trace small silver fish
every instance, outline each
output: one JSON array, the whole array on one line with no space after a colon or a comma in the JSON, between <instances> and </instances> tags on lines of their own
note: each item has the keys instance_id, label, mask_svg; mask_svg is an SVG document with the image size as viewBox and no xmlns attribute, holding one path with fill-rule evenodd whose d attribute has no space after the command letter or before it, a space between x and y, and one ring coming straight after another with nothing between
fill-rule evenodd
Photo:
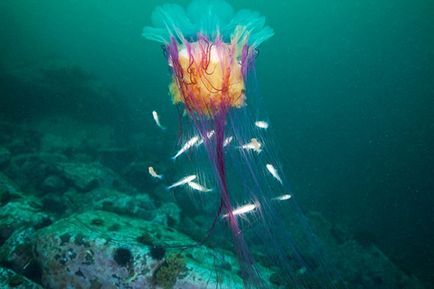
<instances>
[{"instance_id":1,"label":"small silver fish","mask_svg":"<svg viewBox=\"0 0 434 289\"><path fill-rule=\"evenodd\" d=\"M162 179L163 177L163 175L159 174L156 173L155 169L151 166L149 166L148 169L149 174L153 177L155 178Z\"/></svg>"},{"instance_id":2,"label":"small silver fish","mask_svg":"<svg viewBox=\"0 0 434 289\"><path fill-rule=\"evenodd\" d=\"M231 143L233 139L233 138L234 137L230 136L225 138L223 143L223 147L225 147Z\"/></svg>"},{"instance_id":3,"label":"small silver fish","mask_svg":"<svg viewBox=\"0 0 434 289\"><path fill-rule=\"evenodd\" d=\"M268 129L269 125L267 122L263 121L256 121L255 124L256 127L263 129Z\"/></svg>"},{"instance_id":4,"label":"small silver fish","mask_svg":"<svg viewBox=\"0 0 434 289\"><path fill-rule=\"evenodd\" d=\"M188 185L193 189L201 192L209 192L213 190L208 188L207 188L195 182L191 181L187 183L189 184Z\"/></svg>"},{"instance_id":5,"label":"small silver fish","mask_svg":"<svg viewBox=\"0 0 434 289\"><path fill-rule=\"evenodd\" d=\"M167 187L167 190L170 190L176 187L181 186L190 182L194 180L198 176L194 175L190 175L183 178L171 185Z\"/></svg>"},{"instance_id":6,"label":"small silver fish","mask_svg":"<svg viewBox=\"0 0 434 289\"><path fill-rule=\"evenodd\" d=\"M194 136L184 144L182 148L172 157L172 160L175 160L177 158L182 154L189 149L199 141L199 137L198 136Z\"/></svg>"},{"instance_id":7,"label":"small silver fish","mask_svg":"<svg viewBox=\"0 0 434 289\"><path fill-rule=\"evenodd\" d=\"M207 137L208 139L212 138L212 137L215 133L214 129L213 131L212 129L211 131L207 132Z\"/></svg>"},{"instance_id":8,"label":"small silver fish","mask_svg":"<svg viewBox=\"0 0 434 289\"><path fill-rule=\"evenodd\" d=\"M209 131L206 133L206 137L209 141L212 138L215 133L215 131L213 130ZM204 138L201 138L196 144L196 146L201 146L199 145L203 144L204 140Z\"/></svg>"},{"instance_id":9,"label":"small silver fish","mask_svg":"<svg viewBox=\"0 0 434 289\"><path fill-rule=\"evenodd\" d=\"M261 147L262 145L256 138L252 138L250 142L241 146L241 148L245 149L246 150L252 150L258 153L260 153L262 151Z\"/></svg>"},{"instance_id":10,"label":"small silver fish","mask_svg":"<svg viewBox=\"0 0 434 289\"><path fill-rule=\"evenodd\" d=\"M283 182L277 171L274 167L274 166L270 164L266 164L266 167L270 174L282 184L283 184Z\"/></svg>"},{"instance_id":11,"label":"small silver fish","mask_svg":"<svg viewBox=\"0 0 434 289\"><path fill-rule=\"evenodd\" d=\"M233 210L232 213L234 216L243 215L253 211L254 210L259 207L259 205L252 203L254 204L247 204L239 207ZM229 216L229 214L225 214L221 217L225 218Z\"/></svg>"},{"instance_id":12,"label":"small silver fish","mask_svg":"<svg viewBox=\"0 0 434 289\"><path fill-rule=\"evenodd\" d=\"M292 196L289 194L284 194L279 196L278 196L271 199L272 200L278 201L282 201L289 200Z\"/></svg>"},{"instance_id":13,"label":"small silver fish","mask_svg":"<svg viewBox=\"0 0 434 289\"><path fill-rule=\"evenodd\" d=\"M152 115L154 120L158 127L164 130L166 129L165 127L161 125L158 114L156 111L152 111Z\"/></svg>"}]
</instances>

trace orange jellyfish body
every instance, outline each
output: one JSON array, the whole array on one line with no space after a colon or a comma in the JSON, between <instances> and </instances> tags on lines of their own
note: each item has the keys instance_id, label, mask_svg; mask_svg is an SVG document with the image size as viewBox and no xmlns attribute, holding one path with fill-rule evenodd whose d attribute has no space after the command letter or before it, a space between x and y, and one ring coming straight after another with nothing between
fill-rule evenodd
<instances>
[{"instance_id":1,"label":"orange jellyfish body","mask_svg":"<svg viewBox=\"0 0 434 289\"><path fill-rule=\"evenodd\" d=\"M206 38L202 37L196 42L186 42L178 48L177 59L169 58L169 63L173 68L174 72L170 88L174 103L183 102L189 111L203 115L209 116L213 116L223 108L227 108L234 107L238 108L244 105L245 101L245 87L241 64L239 60L242 48L234 39L228 44L221 41L217 38L212 44Z\"/></svg>"}]
</instances>

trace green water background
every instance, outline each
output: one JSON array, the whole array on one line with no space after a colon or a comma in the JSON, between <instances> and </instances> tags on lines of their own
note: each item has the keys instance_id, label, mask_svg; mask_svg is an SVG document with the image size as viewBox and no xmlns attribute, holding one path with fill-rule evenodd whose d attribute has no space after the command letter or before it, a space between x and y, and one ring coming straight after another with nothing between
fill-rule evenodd
<instances>
[{"instance_id":1,"label":"green water background","mask_svg":"<svg viewBox=\"0 0 434 289\"><path fill-rule=\"evenodd\" d=\"M257 64L258 79L264 101L262 109L268 111L276 141L279 145L286 174L303 207L322 212L331 220L347 223L355 235L370 236L386 254L402 268L426 280L433 278L434 264L434 113L434 1L377 0L353 1L330 0L258 1L230 1L236 9L247 7L259 11L267 17L267 23L275 29L275 36L261 46ZM12 71L61 59L79 65L122 95L126 109L122 111L126 133L142 129L151 124L148 112L156 108L163 116L174 113L167 92L168 70L159 45L140 38L142 27L150 24L151 9L164 1L67 0L63 1L2 0L0 4L0 70Z\"/></svg>"}]
</instances>

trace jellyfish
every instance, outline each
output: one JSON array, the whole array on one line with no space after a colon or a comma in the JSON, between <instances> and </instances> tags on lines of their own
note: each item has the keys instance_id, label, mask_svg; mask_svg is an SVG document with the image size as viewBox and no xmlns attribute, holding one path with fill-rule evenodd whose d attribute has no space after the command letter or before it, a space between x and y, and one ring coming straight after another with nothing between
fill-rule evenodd
<instances>
[{"instance_id":1,"label":"jellyfish","mask_svg":"<svg viewBox=\"0 0 434 289\"><path fill-rule=\"evenodd\" d=\"M256 83L255 62L261 44L273 36L273 30L265 24L265 18L255 11L245 10L234 11L230 4L222 0L193 0L186 9L176 4L165 4L156 8L152 14L153 26L145 27L143 33L146 38L162 44L170 73L169 91L174 105L178 108L181 130L179 147L172 157L173 162L178 162L185 174L167 187L168 191L188 186L194 196L191 206L200 199L197 209L203 218L208 218L203 229L203 237L198 240L198 245L206 245L213 242L231 249L237 258L239 266L239 272L244 288L312 288L337 288L339 279L326 261L326 257L305 217L293 197L270 136L271 126L257 106L261 97ZM273 268L273 274L266 273L265 267Z\"/></svg>"}]
</instances>

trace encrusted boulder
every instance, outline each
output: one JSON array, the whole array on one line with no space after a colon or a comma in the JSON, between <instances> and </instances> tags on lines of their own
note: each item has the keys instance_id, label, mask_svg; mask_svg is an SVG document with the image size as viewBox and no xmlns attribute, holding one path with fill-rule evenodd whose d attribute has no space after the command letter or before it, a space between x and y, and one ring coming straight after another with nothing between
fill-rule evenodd
<instances>
[{"instance_id":1,"label":"encrusted boulder","mask_svg":"<svg viewBox=\"0 0 434 289\"><path fill-rule=\"evenodd\" d=\"M111 188L120 190L132 194L136 193L136 190L116 173L110 169L96 162L89 163L77 162L60 162L56 164L57 174L61 176L71 187L76 189L79 192L88 192L97 188Z\"/></svg>"},{"instance_id":2,"label":"encrusted boulder","mask_svg":"<svg viewBox=\"0 0 434 289\"><path fill-rule=\"evenodd\" d=\"M5 175L0 172L0 207L15 199L23 197L22 196L22 194L19 189L17 185Z\"/></svg>"},{"instance_id":3,"label":"encrusted boulder","mask_svg":"<svg viewBox=\"0 0 434 289\"><path fill-rule=\"evenodd\" d=\"M124 193L120 193L116 196L108 196L94 203L96 208L115 213L122 215L133 216L141 218L148 220L152 218L155 214L155 206L153 202L148 195L144 194L140 194L132 196Z\"/></svg>"},{"instance_id":4,"label":"encrusted boulder","mask_svg":"<svg viewBox=\"0 0 434 289\"><path fill-rule=\"evenodd\" d=\"M17 230L31 227L37 229L45 226L51 223L51 218L45 213L40 211L41 205L35 197L24 197L9 202L0 208L0 246Z\"/></svg>"},{"instance_id":5,"label":"encrusted boulder","mask_svg":"<svg viewBox=\"0 0 434 289\"><path fill-rule=\"evenodd\" d=\"M6 241L0 248L0 264L7 264L8 268L12 269L16 272L25 276L33 277L36 279L40 279L39 272L39 268L38 264L34 261L32 248L33 244L33 240L35 229L31 227L29 228L21 228L15 231Z\"/></svg>"},{"instance_id":6,"label":"encrusted boulder","mask_svg":"<svg viewBox=\"0 0 434 289\"><path fill-rule=\"evenodd\" d=\"M352 288L359 289L369 288L388 289L398 288L409 289L423 289L424 287L420 281L414 276L408 275L388 259L384 253L374 245L364 248L357 241L351 240L341 245L335 255L339 259L338 263L345 275L346 281L350 282Z\"/></svg>"},{"instance_id":7,"label":"encrusted boulder","mask_svg":"<svg viewBox=\"0 0 434 289\"><path fill-rule=\"evenodd\" d=\"M329 263L332 264L349 287L356 289L374 288L379 289L393 289L397 288L408 289L423 289L424 287L421 282L415 277L404 272L397 266L373 243L364 244L353 239L347 228L334 226L320 215L319 213L311 212L308 217L318 236L321 241L321 245L324 250ZM296 237L301 233L294 229L292 232ZM310 253L309 248L304 251ZM293 225L292 228L297 228Z\"/></svg>"},{"instance_id":8,"label":"encrusted boulder","mask_svg":"<svg viewBox=\"0 0 434 289\"><path fill-rule=\"evenodd\" d=\"M41 190L48 193L54 193L59 194L63 193L66 189L67 187L65 181L60 177L56 175L50 175L45 178L40 187Z\"/></svg>"},{"instance_id":9,"label":"encrusted boulder","mask_svg":"<svg viewBox=\"0 0 434 289\"><path fill-rule=\"evenodd\" d=\"M121 192L115 189L107 188L97 188L85 194L79 194L72 190L65 193L64 198L69 207L73 208L77 212L81 212L89 210L100 210L115 213L121 215L140 218L145 220L152 221L157 224L165 226L175 227L180 224L181 212L180 208L174 202L164 203L158 208L154 201L148 194L139 193L131 194Z\"/></svg>"},{"instance_id":10,"label":"encrusted boulder","mask_svg":"<svg viewBox=\"0 0 434 289\"><path fill-rule=\"evenodd\" d=\"M1 267L0 268L0 288L4 288L25 289L43 289L43 287L20 275L11 270Z\"/></svg>"},{"instance_id":11,"label":"encrusted boulder","mask_svg":"<svg viewBox=\"0 0 434 289\"><path fill-rule=\"evenodd\" d=\"M95 288L106 289L110 288L170 289L223 288L239 289L243 288L243 282L237 274L239 268L235 258L228 252L223 252L197 245L189 238L169 228L155 223L101 211L94 211L70 216L40 230L37 234L34 244L35 256L42 268L42 284L49 288ZM182 246L192 246L187 250L181 250ZM224 256L223 261L216 257L217 255ZM270 273L264 271L265 276Z\"/></svg>"},{"instance_id":12,"label":"encrusted boulder","mask_svg":"<svg viewBox=\"0 0 434 289\"><path fill-rule=\"evenodd\" d=\"M72 184L77 190L85 192L89 191L99 186L111 186L116 178L116 176L110 172L105 168L97 164L91 164L75 162L63 162L56 165L59 170L64 178Z\"/></svg>"},{"instance_id":13,"label":"encrusted boulder","mask_svg":"<svg viewBox=\"0 0 434 289\"><path fill-rule=\"evenodd\" d=\"M132 216L147 220L150 220L154 218L158 212L155 211L156 207L154 203L147 194L131 194L123 192L110 188L97 188L85 194L80 194L73 190L66 192L64 197L68 200L68 206L72 208L77 212L82 212L88 210L101 210L116 213L120 215Z\"/></svg>"},{"instance_id":14,"label":"encrusted boulder","mask_svg":"<svg viewBox=\"0 0 434 289\"><path fill-rule=\"evenodd\" d=\"M55 164L60 162L64 162L68 159L63 155L59 154L37 153L30 153L28 154L20 154L13 157L7 170L8 175L19 185L22 190L28 193L34 193L39 195L45 193L39 190L47 177L51 175L56 174L57 170Z\"/></svg>"}]
</instances>

